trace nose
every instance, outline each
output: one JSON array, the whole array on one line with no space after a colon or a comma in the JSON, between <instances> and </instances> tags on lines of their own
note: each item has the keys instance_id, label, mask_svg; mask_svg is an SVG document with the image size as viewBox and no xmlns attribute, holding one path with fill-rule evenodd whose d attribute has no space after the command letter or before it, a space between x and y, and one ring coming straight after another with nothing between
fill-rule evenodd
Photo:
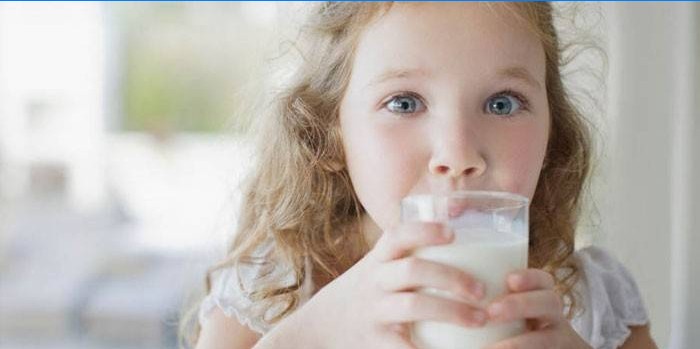
<instances>
[{"instance_id":1,"label":"nose","mask_svg":"<svg viewBox=\"0 0 700 349\"><path fill-rule=\"evenodd\" d=\"M479 142L475 130L471 130L463 124L457 125L456 123L451 125L443 125L440 132L435 133L433 144L433 153L429 162L429 172L433 175L455 179L462 177L479 177L486 171L487 165L485 157L479 148Z\"/></svg>"}]
</instances>

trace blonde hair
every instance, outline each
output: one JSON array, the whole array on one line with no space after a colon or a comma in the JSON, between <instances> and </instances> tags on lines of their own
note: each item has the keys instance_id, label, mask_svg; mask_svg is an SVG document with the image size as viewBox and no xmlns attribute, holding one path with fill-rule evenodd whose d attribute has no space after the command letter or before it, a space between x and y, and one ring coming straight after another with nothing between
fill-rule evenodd
<instances>
[{"instance_id":1,"label":"blonde hair","mask_svg":"<svg viewBox=\"0 0 700 349\"><path fill-rule=\"evenodd\" d=\"M332 281L365 255L370 247L360 226L361 217L365 212L354 191L345 164L338 119L339 105L350 77L354 50L363 29L391 7L390 3L327 2L316 6L302 32L307 41L301 41L303 59L290 85L278 94L270 114L263 118L264 141L258 144L258 160L248 180L237 232L225 258L208 271L205 284L207 293L211 290L211 278L214 273L225 268L242 268L257 264L263 271L261 280L246 291L265 323L274 324L290 313L299 305L301 286L308 273L317 289ZM574 251L574 234L580 211L582 190L589 172L590 138L586 122L572 102L563 86L560 68L564 63L549 3L517 3L506 6L540 38L546 55L546 82L551 121L550 136L544 163L531 205L529 260L530 267L545 269L555 277L557 289L570 305L570 317L576 307L573 287L578 277L578 268L570 257ZM181 322L181 333L189 343L195 343L200 329L193 316L194 307L188 321ZM293 273L292 282L271 272L277 268ZM266 244L274 245L261 254L261 247Z\"/></svg>"}]
</instances>

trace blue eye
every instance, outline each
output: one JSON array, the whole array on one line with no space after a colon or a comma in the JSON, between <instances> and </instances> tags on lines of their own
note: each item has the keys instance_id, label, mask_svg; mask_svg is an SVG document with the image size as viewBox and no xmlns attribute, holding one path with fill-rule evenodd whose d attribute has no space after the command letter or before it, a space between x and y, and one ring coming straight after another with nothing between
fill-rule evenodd
<instances>
[{"instance_id":1,"label":"blue eye","mask_svg":"<svg viewBox=\"0 0 700 349\"><path fill-rule=\"evenodd\" d=\"M407 95L400 95L394 97L386 103L386 108L390 111L394 113L405 114L410 114L415 113L419 111L423 108L423 103L417 98L413 96Z\"/></svg>"},{"instance_id":2,"label":"blue eye","mask_svg":"<svg viewBox=\"0 0 700 349\"><path fill-rule=\"evenodd\" d=\"M516 97L511 94L500 94L496 96L490 98L487 102L486 108L486 112L489 113L502 116L509 116L516 113L523 107L523 103Z\"/></svg>"}]
</instances>

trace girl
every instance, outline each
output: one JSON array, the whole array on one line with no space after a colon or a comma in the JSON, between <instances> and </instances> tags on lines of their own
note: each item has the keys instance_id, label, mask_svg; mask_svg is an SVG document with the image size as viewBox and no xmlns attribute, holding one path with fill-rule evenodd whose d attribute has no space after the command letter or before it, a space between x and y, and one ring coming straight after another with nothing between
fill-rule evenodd
<instances>
[{"instance_id":1,"label":"girl","mask_svg":"<svg viewBox=\"0 0 700 349\"><path fill-rule=\"evenodd\" d=\"M213 281L199 311L200 328L195 329L196 348L413 348L407 329L411 322L425 320L441 321L468 327L525 318L530 325L527 333L496 343L492 348L656 348L648 330L648 319L635 283L625 269L605 252L593 247L574 253L574 235L582 190L588 174L590 146L585 122L568 97L560 78L561 47L552 24L552 9L549 3L492 4L474 3L383 4L375 3L324 3L312 12L307 30L310 45L301 51L304 59L291 86L280 94L260 144L259 158L245 195L239 230L225 260L210 272ZM485 292L480 281L459 270L410 256L413 248L450 243L453 233L435 223L399 225L399 200L410 194L425 192L435 183L454 190L473 189L513 192L531 198L530 268L512 273L505 279L509 293L482 309L464 303L415 292L420 287L433 287L478 300Z\"/></svg>"}]
</instances>

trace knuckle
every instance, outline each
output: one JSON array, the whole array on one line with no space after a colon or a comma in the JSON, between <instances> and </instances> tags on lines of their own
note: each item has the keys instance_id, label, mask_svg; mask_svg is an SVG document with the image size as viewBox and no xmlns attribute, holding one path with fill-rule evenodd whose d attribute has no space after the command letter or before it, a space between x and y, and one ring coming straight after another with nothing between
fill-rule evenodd
<instances>
[{"instance_id":1,"label":"knuckle","mask_svg":"<svg viewBox=\"0 0 700 349\"><path fill-rule=\"evenodd\" d=\"M431 240L439 236L441 232L441 230L440 226L436 223L422 223L421 225L417 227L420 235L423 239L427 240Z\"/></svg>"},{"instance_id":2,"label":"knuckle","mask_svg":"<svg viewBox=\"0 0 700 349\"><path fill-rule=\"evenodd\" d=\"M464 294L468 295L472 293L472 287L473 283L470 277L464 273L458 270L451 268L443 268L442 271L444 273L446 285L450 288L450 291L460 295Z\"/></svg>"},{"instance_id":3,"label":"knuckle","mask_svg":"<svg viewBox=\"0 0 700 349\"><path fill-rule=\"evenodd\" d=\"M474 278L470 275L466 273L459 271L454 271L455 275L454 277L459 283L460 290L466 292L471 293L472 289L473 285L474 287L475 282Z\"/></svg>"},{"instance_id":4,"label":"knuckle","mask_svg":"<svg viewBox=\"0 0 700 349\"><path fill-rule=\"evenodd\" d=\"M518 316L525 313L527 309L527 302L521 297L508 297L503 302L505 310L509 308L508 313L514 316Z\"/></svg>"},{"instance_id":5,"label":"knuckle","mask_svg":"<svg viewBox=\"0 0 700 349\"><path fill-rule=\"evenodd\" d=\"M453 315L454 319L461 323L470 325L475 323L474 315L474 311L471 307L464 305L460 305L453 308Z\"/></svg>"},{"instance_id":6,"label":"knuckle","mask_svg":"<svg viewBox=\"0 0 700 349\"><path fill-rule=\"evenodd\" d=\"M412 275L416 274L419 270L421 266L420 260L416 257L411 256L405 258L403 264L403 269L402 271L404 275Z\"/></svg>"},{"instance_id":7,"label":"knuckle","mask_svg":"<svg viewBox=\"0 0 700 349\"><path fill-rule=\"evenodd\" d=\"M420 301L419 297L416 293L410 292L403 295L400 302L399 306L403 309L406 314L412 314L416 313L420 305Z\"/></svg>"},{"instance_id":8,"label":"knuckle","mask_svg":"<svg viewBox=\"0 0 700 349\"><path fill-rule=\"evenodd\" d=\"M430 224L427 230L429 230L430 236L432 238L442 238L445 229L442 224L438 223L430 223Z\"/></svg>"}]
</instances>

